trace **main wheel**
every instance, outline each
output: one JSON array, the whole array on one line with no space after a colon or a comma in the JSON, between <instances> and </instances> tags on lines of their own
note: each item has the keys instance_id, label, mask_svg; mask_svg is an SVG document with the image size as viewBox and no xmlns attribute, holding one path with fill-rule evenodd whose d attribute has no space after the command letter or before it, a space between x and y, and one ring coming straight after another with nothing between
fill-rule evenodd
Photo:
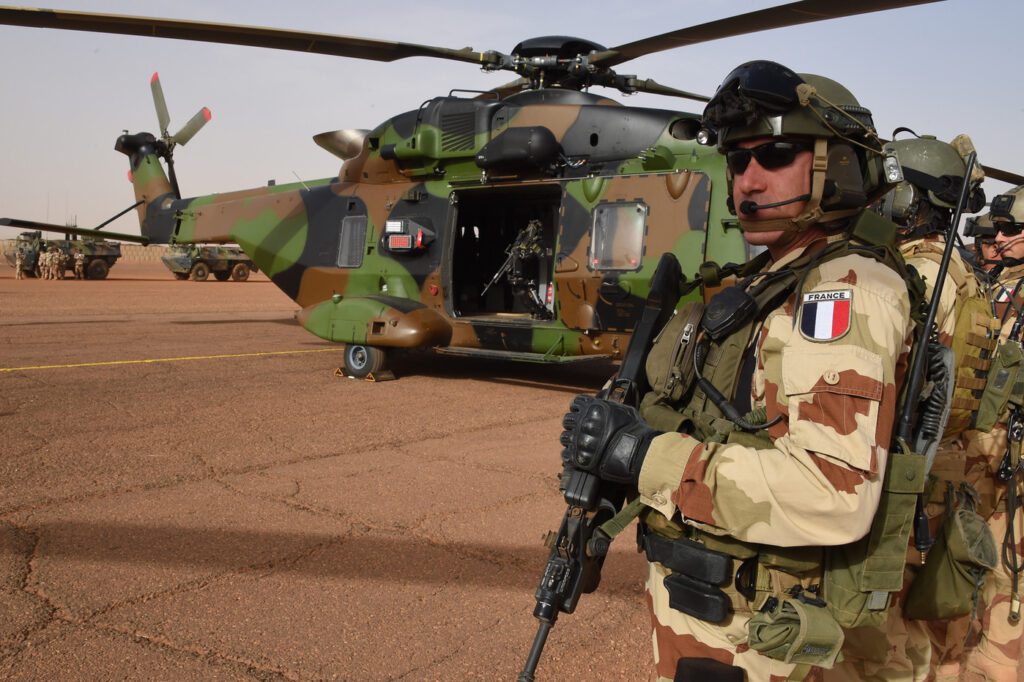
<instances>
[{"instance_id":1,"label":"main wheel","mask_svg":"<svg viewBox=\"0 0 1024 682\"><path fill-rule=\"evenodd\" d=\"M231 278L237 282L242 282L247 280L250 273L250 269L248 265L244 263L236 263L231 271Z\"/></svg>"},{"instance_id":2,"label":"main wheel","mask_svg":"<svg viewBox=\"0 0 1024 682\"><path fill-rule=\"evenodd\" d=\"M190 278L195 281L206 281L210 273L209 267L203 262L197 262L192 267L190 271Z\"/></svg>"},{"instance_id":3,"label":"main wheel","mask_svg":"<svg viewBox=\"0 0 1024 682\"><path fill-rule=\"evenodd\" d=\"M347 345L345 350L344 363L345 374L357 378L364 378L374 372L378 372L386 368L386 351L379 348L360 345Z\"/></svg>"},{"instance_id":4,"label":"main wheel","mask_svg":"<svg viewBox=\"0 0 1024 682\"><path fill-rule=\"evenodd\" d=\"M212 272L216 280L222 282L226 281L230 278L232 273L229 270L219 271Z\"/></svg>"},{"instance_id":5,"label":"main wheel","mask_svg":"<svg viewBox=\"0 0 1024 682\"><path fill-rule=\"evenodd\" d=\"M88 264L86 268L86 278L93 280L102 280L106 278L109 271L109 267L105 260L99 259L93 259Z\"/></svg>"}]
</instances>

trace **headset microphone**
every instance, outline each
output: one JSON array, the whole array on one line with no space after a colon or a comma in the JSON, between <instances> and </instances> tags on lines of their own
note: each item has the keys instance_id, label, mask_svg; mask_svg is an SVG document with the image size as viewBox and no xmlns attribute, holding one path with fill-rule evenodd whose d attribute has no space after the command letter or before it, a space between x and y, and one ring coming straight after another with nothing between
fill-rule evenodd
<instances>
[{"instance_id":1,"label":"headset microphone","mask_svg":"<svg viewBox=\"0 0 1024 682\"><path fill-rule=\"evenodd\" d=\"M764 204L758 204L752 200L747 200L740 203L740 210L743 214L752 215L761 209L772 208L787 205L793 203L810 200L811 193L801 195L782 201Z\"/></svg>"},{"instance_id":2,"label":"headset microphone","mask_svg":"<svg viewBox=\"0 0 1024 682\"><path fill-rule=\"evenodd\" d=\"M740 207L740 212L746 215L751 215L762 209L773 208L811 199L811 194L807 193L782 201L764 204L758 204L754 201L748 200L741 202ZM822 199L827 200L840 193L838 187L834 181L826 180L823 187Z\"/></svg>"}]
</instances>

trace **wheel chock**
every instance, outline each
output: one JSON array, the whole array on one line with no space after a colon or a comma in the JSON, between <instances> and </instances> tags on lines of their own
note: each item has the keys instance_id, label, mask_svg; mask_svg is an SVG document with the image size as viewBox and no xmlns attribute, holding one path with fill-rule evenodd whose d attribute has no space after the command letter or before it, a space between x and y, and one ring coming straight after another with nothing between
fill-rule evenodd
<instances>
[{"instance_id":1,"label":"wheel chock","mask_svg":"<svg viewBox=\"0 0 1024 682\"><path fill-rule=\"evenodd\" d=\"M397 378L391 370L383 370L375 373L369 373L364 379L365 381L372 382L380 382L394 380ZM333 377L341 378L356 379L356 378L345 373L343 367L337 367L333 372Z\"/></svg>"}]
</instances>

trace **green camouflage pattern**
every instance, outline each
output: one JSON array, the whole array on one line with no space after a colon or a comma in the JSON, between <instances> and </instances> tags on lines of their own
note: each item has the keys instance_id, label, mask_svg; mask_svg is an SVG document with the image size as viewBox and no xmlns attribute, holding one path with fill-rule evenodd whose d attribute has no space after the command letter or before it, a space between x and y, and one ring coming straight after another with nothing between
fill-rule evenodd
<instances>
[{"instance_id":1,"label":"green camouflage pattern","mask_svg":"<svg viewBox=\"0 0 1024 682\"><path fill-rule=\"evenodd\" d=\"M621 357L648 290L650 277L662 252L672 251L691 275L703 261L742 262L748 257L741 233L726 208L725 162L714 150L671 135L672 124L692 119L693 114L622 106L610 99L573 91L535 91L515 94L503 100L437 97L416 111L395 116L367 135L361 153L345 161L337 177L185 199L175 196L149 134L123 135L117 147L129 156L142 233L156 243L238 243L258 268L302 308L298 319L307 330L325 340L386 349L431 347L537 360L559 360L575 356ZM540 317L523 308L506 282L497 282L484 298L480 292L505 258L505 250L531 218L542 220L546 251L537 264L536 294L550 312ZM609 230L598 247L591 242L598 229ZM412 248L390 248L393 234ZM628 212L642 213L643 221L632 226Z\"/></svg>"},{"instance_id":2,"label":"green camouflage pattern","mask_svg":"<svg viewBox=\"0 0 1024 682\"><path fill-rule=\"evenodd\" d=\"M185 279L191 274L196 263L203 262L220 282L229 279L238 264L246 265L245 278L249 271L257 271L257 267L239 246L227 245L179 244L170 246L165 254L161 255L161 261L178 279Z\"/></svg>"}]
</instances>

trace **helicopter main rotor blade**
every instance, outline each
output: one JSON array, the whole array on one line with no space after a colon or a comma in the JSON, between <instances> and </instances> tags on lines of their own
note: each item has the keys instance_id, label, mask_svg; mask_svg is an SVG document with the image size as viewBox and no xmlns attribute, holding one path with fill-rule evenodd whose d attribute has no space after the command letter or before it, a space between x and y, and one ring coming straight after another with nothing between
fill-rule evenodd
<instances>
[{"instance_id":1,"label":"helicopter main rotor blade","mask_svg":"<svg viewBox=\"0 0 1024 682\"><path fill-rule=\"evenodd\" d=\"M1018 174L987 165L982 165L985 175L994 179L1016 185L1024 185L1024 175Z\"/></svg>"},{"instance_id":2,"label":"helicopter main rotor blade","mask_svg":"<svg viewBox=\"0 0 1024 682\"><path fill-rule=\"evenodd\" d=\"M605 67L611 67L642 56L670 49L761 31L868 13L941 1L937 0L812 0L801 0L787 4L747 13L650 37L608 49L590 56L589 63Z\"/></svg>"},{"instance_id":3,"label":"helicopter main rotor blade","mask_svg":"<svg viewBox=\"0 0 1024 682\"><path fill-rule=\"evenodd\" d=\"M177 39L268 48L388 62L410 57L433 57L468 62L482 65L500 65L503 56L495 52L477 52L468 47L459 50L408 43L243 25L224 24L98 13L0 6L0 24Z\"/></svg>"},{"instance_id":4,"label":"helicopter main rotor blade","mask_svg":"<svg viewBox=\"0 0 1024 682\"><path fill-rule=\"evenodd\" d=\"M212 117L212 113L206 106L199 111L171 138L172 143L185 146L192 138Z\"/></svg>"},{"instance_id":5,"label":"helicopter main rotor blade","mask_svg":"<svg viewBox=\"0 0 1024 682\"><path fill-rule=\"evenodd\" d=\"M165 98L159 78L158 73L154 72L151 78L151 89L158 120L161 135L166 136L170 120Z\"/></svg>"},{"instance_id":6,"label":"helicopter main rotor blade","mask_svg":"<svg viewBox=\"0 0 1024 682\"><path fill-rule=\"evenodd\" d=\"M80 228L21 219L4 217L0 219L0 226L8 226L16 228L77 235L85 237L92 237L101 239L110 238L122 241L133 242L147 245L151 242L147 236L110 232L102 232L97 229Z\"/></svg>"},{"instance_id":7,"label":"helicopter main rotor blade","mask_svg":"<svg viewBox=\"0 0 1024 682\"><path fill-rule=\"evenodd\" d=\"M678 89L663 85L651 79L638 79L632 76L627 76L624 80L624 87L630 91L672 96L704 102L709 102L711 98L708 96Z\"/></svg>"}]
</instances>

